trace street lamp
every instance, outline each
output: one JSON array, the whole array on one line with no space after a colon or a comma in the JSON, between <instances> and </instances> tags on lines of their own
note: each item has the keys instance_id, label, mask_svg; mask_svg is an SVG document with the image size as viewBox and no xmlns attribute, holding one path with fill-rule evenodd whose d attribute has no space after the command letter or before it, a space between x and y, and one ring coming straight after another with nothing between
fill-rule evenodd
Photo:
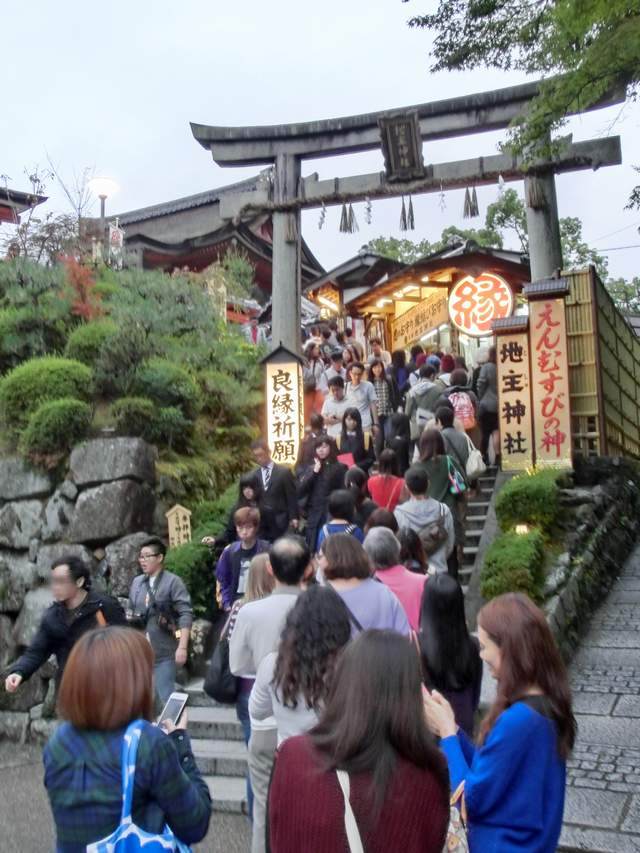
<instances>
[{"instance_id":1,"label":"street lamp","mask_svg":"<svg viewBox=\"0 0 640 853\"><path fill-rule=\"evenodd\" d=\"M106 225L105 216L105 205L107 197L112 196L119 188L117 183L111 178L104 176L96 176L90 180L89 185L90 190L96 194L100 200L100 222L101 232L104 238Z\"/></svg>"}]
</instances>

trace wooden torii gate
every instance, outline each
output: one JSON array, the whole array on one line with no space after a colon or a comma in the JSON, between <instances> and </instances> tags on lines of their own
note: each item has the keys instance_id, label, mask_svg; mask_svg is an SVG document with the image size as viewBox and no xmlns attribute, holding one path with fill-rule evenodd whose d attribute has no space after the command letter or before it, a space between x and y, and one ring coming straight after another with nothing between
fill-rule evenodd
<instances>
[{"instance_id":1,"label":"wooden torii gate","mask_svg":"<svg viewBox=\"0 0 640 853\"><path fill-rule=\"evenodd\" d=\"M423 163L422 142L503 129L524 112L540 86L536 82L394 110L305 123L266 126L226 127L191 124L193 135L220 166L274 165L272 172L265 172L264 186L250 193L240 193L221 199L220 214L223 219L237 220L263 211L273 214L273 261L272 284L273 348L281 343L296 353L300 348L300 284L301 210L307 208L487 184L524 179L532 277L533 281L552 275L562 264L554 173L621 164L621 144L618 136L573 143L569 137L557 156L527 164L520 158L507 153L437 164ZM386 171L320 181L317 173L302 179L301 161L371 150L383 147ZM589 109L596 109L624 102L624 90L611 93Z\"/></svg>"}]
</instances>

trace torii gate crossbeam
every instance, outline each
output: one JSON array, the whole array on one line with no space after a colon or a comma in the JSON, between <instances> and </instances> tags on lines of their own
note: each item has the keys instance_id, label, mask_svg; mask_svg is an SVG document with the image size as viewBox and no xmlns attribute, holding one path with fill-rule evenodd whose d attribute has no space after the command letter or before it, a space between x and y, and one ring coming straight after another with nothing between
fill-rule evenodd
<instances>
[{"instance_id":1,"label":"torii gate crossbeam","mask_svg":"<svg viewBox=\"0 0 640 853\"><path fill-rule=\"evenodd\" d=\"M274 164L273 181L251 193L226 200L220 214L233 220L249 212L272 211L273 220L273 262L272 283L273 347L281 343L293 351L299 351L300 307L300 210L306 207L431 191L492 182L501 174L505 180L524 179L533 280L551 275L562 263L554 173L621 163L620 141L618 137L565 145L560 156L530 166L507 154L426 166L422 163L422 142L505 128L526 111L528 103L539 92L539 81L503 89L382 112L305 123L251 127L221 127L191 124L194 136L220 166ZM411 176L395 174L387 162L387 172L321 181L316 176L301 179L302 160L360 152L381 147L385 124L394 121L408 126L413 157L419 162ZM624 89L608 94L588 109L596 109L624 102Z\"/></svg>"}]
</instances>

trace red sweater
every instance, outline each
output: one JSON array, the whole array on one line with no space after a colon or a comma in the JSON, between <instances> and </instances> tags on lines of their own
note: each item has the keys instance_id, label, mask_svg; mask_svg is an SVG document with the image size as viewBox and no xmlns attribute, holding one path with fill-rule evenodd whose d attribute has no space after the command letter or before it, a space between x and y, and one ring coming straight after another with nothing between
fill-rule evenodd
<instances>
[{"instance_id":1,"label":"red sweater","mask_svg":"<svg viewBox=\"0 0 640 853\"><path fill-rule=\"evenodd\" d=\"M270 852L276 853L348 853L348 846L344 824L344 801L335 772L325 770L322 758L313 746L310 736L304 735L287 739L277 752L269 794L268 808ZM449 813L447 793L433 773L421 769L400 758L388 789L379 819L373 827L367 825L368 806L371 802L368 774L352 775L350 799L365 850L369 853L389 853L396 850L405 853L441 853L445 844Z\"/></svg>"}]
</instances>

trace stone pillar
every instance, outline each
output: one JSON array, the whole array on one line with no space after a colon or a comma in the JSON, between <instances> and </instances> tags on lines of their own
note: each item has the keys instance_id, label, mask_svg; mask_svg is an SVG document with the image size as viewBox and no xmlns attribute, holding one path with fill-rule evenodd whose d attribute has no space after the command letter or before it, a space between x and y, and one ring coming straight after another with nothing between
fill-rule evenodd
<instances>
[{"instance_id":1,"label":"stone pillar","mask_svg":"<svg viewBox=\"0 0 640 853\"><path fill-rule=\"evenodd\" d=\"M529 250L531 269L531 280L534 281L550 277L563 266L554 172L545 173L525 176L524 183L527 225L529 240Z\"/></svg>"},{"instance_id":2,"label":"stone pillar","mask_svg":"<svg viewBox=\"0 0 640 853\"><path fill-rule=\"evenodd\" d=\"M272 313L272 349L278 347L281 343L294 353L300 353L301 285L301 217L299 209L294 212L274 212L273 217ZM284 202L296 198L301 170L300 157L281 153L275 160L274 202Z\"/></svg>"}]
</instances>

